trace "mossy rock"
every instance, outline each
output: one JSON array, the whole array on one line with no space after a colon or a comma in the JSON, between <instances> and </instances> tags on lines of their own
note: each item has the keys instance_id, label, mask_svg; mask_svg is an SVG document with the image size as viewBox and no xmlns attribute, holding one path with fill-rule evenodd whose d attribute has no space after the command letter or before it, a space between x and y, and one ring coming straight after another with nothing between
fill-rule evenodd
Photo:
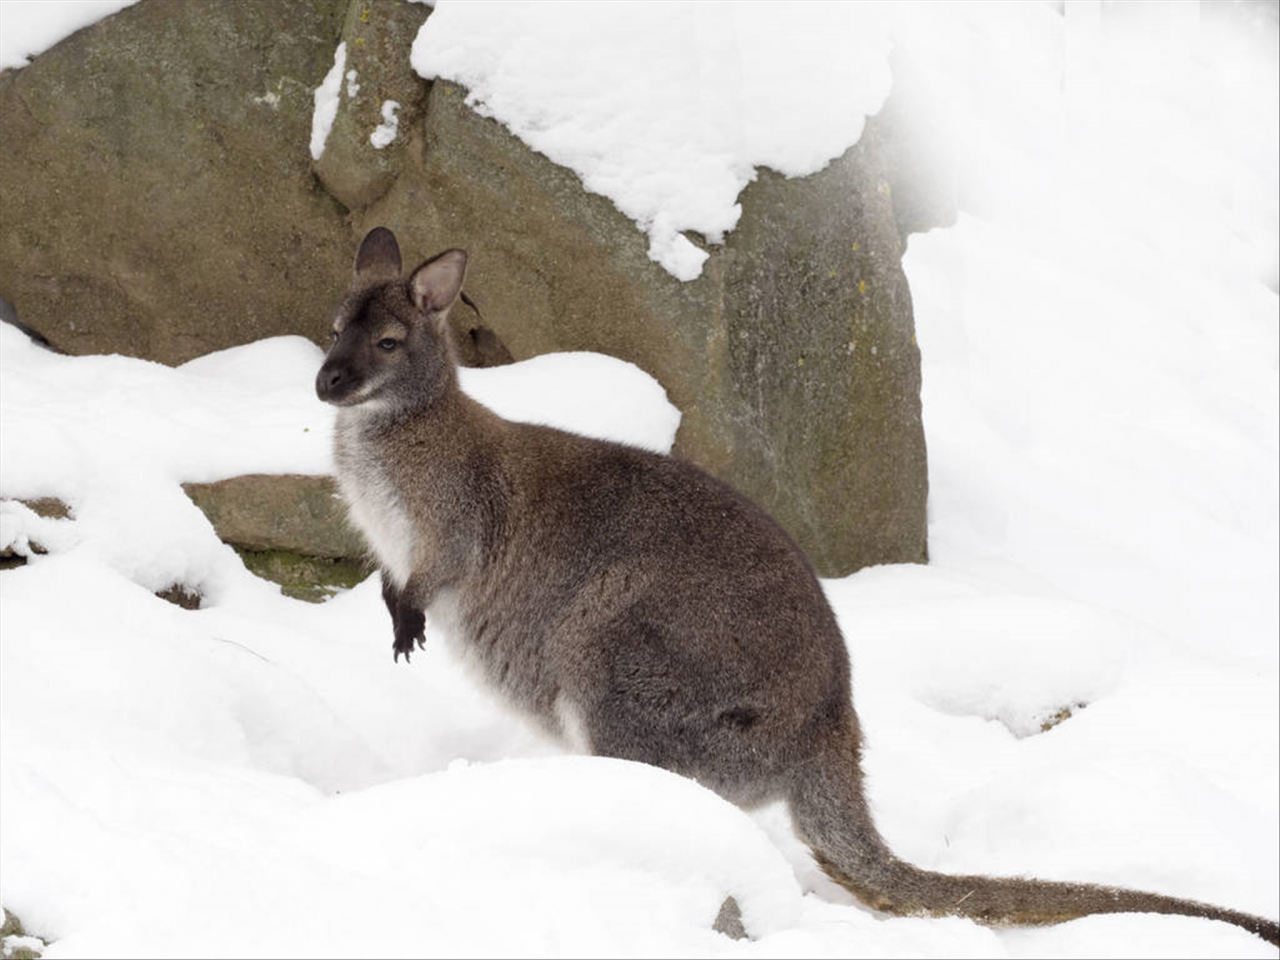
<instances>
[{"instance_id":1,"label":"mossy rock","mask_svg":"<svg viewBox=\"0 0 1280 960\"><path fill-rule=\"evenodd\" d=\"M333 479L327 476L250 474L212 483L185 483L182 488L209 519L220 539L232 546L253 574L281 585L282 592L297 599L318 603L362 581L370 572L365 544L346 521L346 508Z\"/></svg>"},{"instance_id":2,"label":"mossy rock","mask_svg":"<svg viewBox=\"0 0 1280 960\"><path fill-rule=\"evenodd\" d=\"M248 474L212 483L183 483L183 489L211 522L220 539L235 546L257 551L283 551L326 558L358 558L366 553L365 543L347 522L345 505L332 477L318 475L284 474Z\"/></svg>"},{"instance_id":3,"label":"mossy rock","mask_svg":"<svg viewBox=\"0 0 1280 960\"><path fill-rule=\"evenodd\" d=\"M249 571L262 578L281 585L281 592L292 598L317 603L329 599L340 590L352 588L368 577L372 568L362 560L308 556L294 552L279 550L251 550L235 546L236 551Z\"/></svg>"}]
</instances>

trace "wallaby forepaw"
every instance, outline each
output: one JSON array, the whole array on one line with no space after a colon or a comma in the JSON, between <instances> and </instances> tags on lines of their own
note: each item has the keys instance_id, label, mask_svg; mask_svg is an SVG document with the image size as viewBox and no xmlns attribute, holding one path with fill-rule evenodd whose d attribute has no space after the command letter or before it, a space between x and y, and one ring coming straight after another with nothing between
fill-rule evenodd
<instances>
[{"instance_id":1,"label":"wallaby forepaw","mask_svg":"<svg viewBox=\"0 0 1280 960\"><path fill-rule=\"evenodd\" d=\"M399 655L403 653L407 662L410 662L410 654L416 648L425 650L425 617L422 612L407 606L401 606L397 611L393 642L394 660L398 661Z\"/></svg>"}]
</instances>

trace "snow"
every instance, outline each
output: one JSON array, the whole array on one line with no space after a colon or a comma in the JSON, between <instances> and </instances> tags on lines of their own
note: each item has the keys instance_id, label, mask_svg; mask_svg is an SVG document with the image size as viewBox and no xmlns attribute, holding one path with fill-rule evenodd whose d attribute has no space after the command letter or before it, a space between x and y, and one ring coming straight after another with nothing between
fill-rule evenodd
<instances>
[{"instance_id":1,"label":"snow","mask_svg":"<svg viewBox=\"0 0 1280 960\"><path fill-rule=\"evenodd\" d=\"M382 102L381 111L383 122L376 127L370 137L371 144L377 149L381 149L393 142L396 138L398 127L398 118L395 112L400 109L400 104L396 101L388 101Z\"/></svg>"},{"instance_id":2,"label":"snow","mask_svg":"<svg viewBox=\"0 0 1280 960\"><path fill-rule=\"evenodd\" d=\"M319 160L323 154L328 137L336 117L339 105L346 58L346 43L341 41L335 48L334 63L319 87L314 90L314 107L310 145L310 150L313 160Z\"/></svg>"},{"instance_id":3,"label":"snow","mask_svg":"<svg viewBox=\"0 0 1280 960\"><path fill-rule=\"evenodd\" d=\"M0 70L24 67L29 59L42 52L73 33L138 1L136 0L58 0L57 4L45 0L0 0Z\"/></svg>"},{"instance_id":4,"label":"snow","mask_svg":"<svg viewBox=\"0 0 1280 960\"><path fill-rule=\"evenodd\" d=\"M962 213L954 227L911 237L905 256L921 349L930 473L930 565L875 567L825 585L850 646L870 799L882 832L901 855L929 868L1101 881L1191 897L1275 917L1280 903L1280 682L1277 675L1280 585L1280 338L1276 324L1276 39L1263 29L1242 37L1209 6L1195 25L1175 6L1108 8L945 4L895 15L901 80L936 169L954 185ZM11 500L0 501L0 546L49 549L0 579L0 899L55 956L552 955L1275 957L1276 951L1235 927L1181 917L1097 916L1045 929L992 931L961 920L883 919L858 907L818 871L775 806L747 815L692 782L637 764L564 755L476 688L433 633L411 667L394 663L376 577L318 607L293 600L248 573L177 486L249 472L328 472L333 414L311 390L321 351L300 337L276 338L208 355L175 369L122 357L57 357L0 324L0 494L61 497L74 518L45 520ZM589 189L635 186L633 217L684 271L696 267L684 230L731 230L735 199L760 154L723 151L725 140L768 141L770 87L790 90L789 110L843 118L796 128L769 161L791 173L856 133L879 88L883 34L869 29L831 71L866 72L865 109L833 99L822 65L850 10L770 4L771 21L738 7L641 6L505 9L445 2L416 46L498 118L601 161ZM568 353L461 375L464 389L502 414L667 451L680 419L652 378L613 358ZM737 897L751 941L733 942L709 930L724 895ZM698 184L687 204L637 165L667 147L669 180ZM186 612L152 595L176 581L200 588L205 608ZM806 74L790 62L806 13L817 17ZM678 115L645 120L646 96ZM590 69L612 62L613 83L596 82Z\"/></svg>"},{"instance_id":5,"label":"snow","mask_svg":"<svg viewBox=\"0 0 1280 960\"><path fill-rule=\"evenodd\" d=\"M459 370L460 384L467 393L507 419L557 426L591 437L618 441L662 453L669 453L679 424L680 412L668 402L661 386L627 362L586 351L543 355L520 363L493 368Z\"/></svg>"},{"instance_id":6,"label":"snow","mask_svg":"<svg viewBox=\"0 0 1280 960\"><path fill-rule=\"evenodd\" d=\"M0 501L0 544L22 546L27 537L49 546L78 544L148 590L161 590L179 581L219 598L234 586L239 561L211 536L211 527L176 485L185 481L207 482L255 472L331 473L332 411L314 396L314 377L324 354L302 337L280 337L209 354L176 368L120 356L62 357L37 348L7 324L0 329L7 365L0 386L0 423L6 454L0 461L0 488L8 498L55 496L75 506L76 522L41 519L16 501ZM554 425L578 424L581 432L618 439L663 452L669 450L680 418L657 383L633 366L609 357L578 353L550 355L506 367L462 372L463 387L511 418Z\"/></svg>"},{"instance_id":7,"label":"snow","mask_svg":"<svg viewBox=\"0 0 1280 960\"><path fill-rule=\"evenodd\" d=\"M12 956L14 952L21 949L32 950L38 954L43 950L44 944L36 937L16 935L4 937L6 957Z\"/></svg>"},{"instance_id":8,"label":"snow","mask_svg":"<svg viewBox=\"0 0 1280 960\"><path fill-rule=\"evenodd\" d=\"M879 109L889 91L887 12L877 4L667 4L657 8L641 3L586 4L452 3L439 2L414 41L411 62L420 76L455 81L467 88L467 102L483 115L496 118L532 147L580 176L586 189L608 197L650 237L650 257L683 281L699 277L706 255L681 234L693 230L718 244L742 214L736 198L763 164L793 177L817 172L858 140L866 117Z\"/></svg>"}]
</instances>

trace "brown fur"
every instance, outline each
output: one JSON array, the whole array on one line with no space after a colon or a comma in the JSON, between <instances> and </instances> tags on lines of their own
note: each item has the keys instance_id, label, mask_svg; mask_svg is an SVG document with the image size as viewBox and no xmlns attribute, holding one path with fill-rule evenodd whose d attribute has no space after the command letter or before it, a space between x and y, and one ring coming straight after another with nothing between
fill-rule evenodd
<instances>
[{"instance_id":1,"label":"brown fur","mask_svg":"<svg viewBox=\"0 0 1280 960\"><path fill-rule=\"evenodd\" d=\"M506 422L459 391L444 316L461 291L466 257L448 250L402 279L398 245L382 227L367 236L357 256L355 282L334 317L335 343L317 378L318 396L339 406L335 452L339 483L381 566L397 657L424 643L424 611L481 679L543 728L597 754L646 762L692 777L744 807L785 798L797 831L831 875L874 909L897 915L964 916L987 924L1046 924L1099 912L1152 911L1224 919L1278 943L1276 922L1187 900L1093 885L931 873L897 859L878 836L863 791L860 730L851 700L849 663L843 638L810 564L785 532L749 500L687 462L540 426Z\"/></svg>"}]
</instances>

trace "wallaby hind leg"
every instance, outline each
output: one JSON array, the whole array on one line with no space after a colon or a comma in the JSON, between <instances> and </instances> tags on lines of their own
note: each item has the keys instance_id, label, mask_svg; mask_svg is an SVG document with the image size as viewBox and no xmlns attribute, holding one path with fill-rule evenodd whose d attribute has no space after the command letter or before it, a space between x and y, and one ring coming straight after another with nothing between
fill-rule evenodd
<instances>
[{"instance_id":1,"label":"wallaby hind leg","mask_svg":"<svg viewBox=\"0 0 1280 960\"><path fill-rule=\"evenodd\" d=\"M785 758L779 756L777 744L788 739L777 729L786 720L748 685L683 660L682 647L668 635L661 624L622 618L608 633L596 636L595 649L612 651L607 663L598 670L609 681L575 697L592 753L651 764L694 779L739 806L751 808L785 795Z\"/></svg>"},{"instance_id":2,"label":"wallaby hind leg","mask_svg":"<svg viewBox=\"0 0 1280 960\"><path fill-rule=\"evenodd\" d=\"M714 710L688 711L684 722L619 705L592 714L585 725L592 754L647 763L693 779L740 807L750 809L783 796L784 788L781 779L770 775L750 754L749 733L740 729L717 729L719 725L731 726L735 721L718 720ZM737 739L730 749L716 749L716 744Z\"/></svg>"}]
</instances>

